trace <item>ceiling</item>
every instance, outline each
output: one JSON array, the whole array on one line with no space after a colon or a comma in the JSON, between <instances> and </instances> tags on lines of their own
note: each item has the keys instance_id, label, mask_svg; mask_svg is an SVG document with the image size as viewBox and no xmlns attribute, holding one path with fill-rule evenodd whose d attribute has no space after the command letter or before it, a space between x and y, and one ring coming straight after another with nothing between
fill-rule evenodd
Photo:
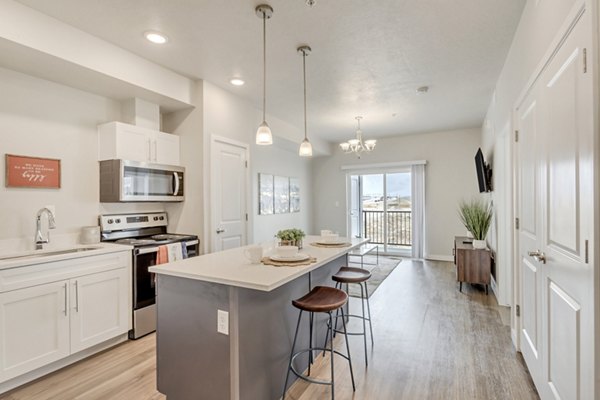
<instances>
[{"instance_id":1,"label":"ceiling","mask_svg":"<svg viewBox=\"0 0 600 400\"><path fill-rule=\"evenodd\" d=\"M300 127L303 123L302 58L295 50L299 45L308 44L313 50L307 61L309 134L334 142L347 139L354 135L356 115L363 115L362 128L366 138L480 126L514 34L525 0L320 0L311 8L302 0L268 0L274 11L273 18L267 22L267 112ZM262 103L262 23L253 10L260 0L126 0L19 0L24 4L189 77L204 79L245 98L260 108ZM147 42L142 34L149 30L157 30L169 36L169 42L161 47ZM234 88L228 81L234 76L244 78L246 85ZM425 85L431 87L426 95L416 95L416 88Z\"/></svg>"}]
</instances>

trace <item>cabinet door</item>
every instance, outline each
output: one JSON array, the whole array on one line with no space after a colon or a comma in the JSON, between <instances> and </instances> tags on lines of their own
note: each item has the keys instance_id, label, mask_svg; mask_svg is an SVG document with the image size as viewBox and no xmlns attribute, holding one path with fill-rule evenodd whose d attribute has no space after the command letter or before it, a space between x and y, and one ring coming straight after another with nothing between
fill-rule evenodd
<instances>
[{"instance_id":1,"label":"cabinet door","mask_svg":"<svg viewBox=\"0 0 600 400\"><path fill-rule=\"evenodd\" d=\"M122 268L77 278L70 281L71 295L71 352L75 353L124 333L128 332L129 304L128 298L130 279L127 269Z\"/></svg>"},{"instance_id":2,"label":"cabinet door","mask_svg":"<svg viewBox=\"0 0 600 400\"><path fill-rule=\"evenodd\" d=\"M180 165L180 148L179 137L176 135L159 132L157 132L154 148L154 162L159 164L174 165Z\"/></svg>"},{"instance_id":3,"label":"cabinet door","mask_svg":"<svg viewBox=\"0 0 600 400\"><path fill-rule=\"evenodd\" d=\"M129 126L125 124L119 124L116 133L116 138L117 158L122 159L143 162L152 162L151 155L153 151L152 147L153 135L143 129L133 126Z\"/></svg>"},{"instance_id":4,"label":"cabinet door","mask_svg":"<svg viewBox=\"0 0 600 400\"><path fill-rule=\"evenodd\" d=\"M28 372L70 355L68 292L68 281L61 281L8 292L0 294L0 382L2 382Z\"/></svg>"}]
</instances>

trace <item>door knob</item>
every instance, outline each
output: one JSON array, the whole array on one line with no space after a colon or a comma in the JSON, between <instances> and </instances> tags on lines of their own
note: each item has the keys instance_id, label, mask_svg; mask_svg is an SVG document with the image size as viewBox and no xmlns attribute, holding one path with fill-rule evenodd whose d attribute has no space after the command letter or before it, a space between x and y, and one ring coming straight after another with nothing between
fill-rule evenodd
<instances>
[{"instance_id":1,"label":"door knob","mask_svg":"<svg viewBox=\"0 0 600 400\"><path fill-rule=\"evenodd\" d=\"M218 234L225 232L225 229L221 228L218 228L216 231L217 235Z\"/></svg>"},{"instance_id":2,"label":"door knob","mask_svg":"<svg viewBox=\"0 0 600 400\"><path fill-rule=\"evenodd\" d=\"M544 264L546 264L546 257L544 253L539 250L535 250L537 251L529 251L528 254L529 256L533 257L536 261L541 262Z\"/></svg>"}]
</instances>

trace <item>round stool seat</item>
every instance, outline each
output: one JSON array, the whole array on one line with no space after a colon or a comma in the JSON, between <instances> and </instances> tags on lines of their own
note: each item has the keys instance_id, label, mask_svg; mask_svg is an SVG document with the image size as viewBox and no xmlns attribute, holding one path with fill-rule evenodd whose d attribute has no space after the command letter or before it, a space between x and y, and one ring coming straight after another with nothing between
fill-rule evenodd
<instances>
[{"instance_id":1,"label":"round stool seat","mask_svg":"<svg viewBox=\"0 0 600 400\"><path fill-rule=\"evenodd\" d=\"M310 312L329 312L338 309L346 303L348 299L348 295L343 291L332 287L316 286L309 293L298 299L292 301L292 304L298 309Z\"/></svg>"},{"instance_id":2,"label":"round stool seat","mask_svg":"<svg viewBox=\"0 0 600 400\"><path fill-rule=\"evenodd\" d=\"M359 283L367 281L371 277L371 273L368 271L360 268L346 267L342 267L336 274L332 276L332 279L337 282L346 283Z\"/></svg>"}]
</instances>

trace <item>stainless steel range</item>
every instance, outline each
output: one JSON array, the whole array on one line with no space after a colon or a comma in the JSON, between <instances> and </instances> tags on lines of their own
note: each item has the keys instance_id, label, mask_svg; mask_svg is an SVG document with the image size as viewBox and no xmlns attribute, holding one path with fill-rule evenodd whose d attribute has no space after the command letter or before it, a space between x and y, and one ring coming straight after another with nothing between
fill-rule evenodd
<instances>
[{"instance_id":1,"label":"stainless steel range","mask_svg":"<svg viewBox=\"0 0 600 400\"><path fill-rule=\"evenodd\" d=\"M108 241L113 243L130 245L134 247L132 264L133 268L133 328L129 333L130 339L136 339L156 330L156 306L155 279L154 274L148 271L149 267L156 265L160 246L176 243L182 243L182 253L189 257L197 256L199 252L199 242L198 237L194 235L177 234L167 233L168 222L167 213L160 213L145 213L100 215L100 221L102 241Z\"/></svg>"}]
</instances>

